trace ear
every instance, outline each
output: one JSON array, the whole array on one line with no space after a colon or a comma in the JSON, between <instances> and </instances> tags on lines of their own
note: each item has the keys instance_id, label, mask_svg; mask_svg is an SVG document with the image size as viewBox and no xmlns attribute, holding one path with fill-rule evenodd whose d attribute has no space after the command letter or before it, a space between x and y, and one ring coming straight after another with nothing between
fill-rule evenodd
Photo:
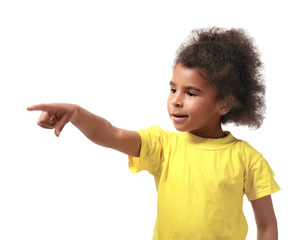
<instances>
[{"instance_id":1,"label":"ear","mask_svg":"<svg viewBox=\"0 0 307 240\"><path fill-rule=\"evenodd\" d=\"M230 96L226 96L225 98L220 101L220 106L219 113L221 116L227 114L232 108L235 102L235 100L233 96L229 95Z\"/></svg>"}]
</instances>

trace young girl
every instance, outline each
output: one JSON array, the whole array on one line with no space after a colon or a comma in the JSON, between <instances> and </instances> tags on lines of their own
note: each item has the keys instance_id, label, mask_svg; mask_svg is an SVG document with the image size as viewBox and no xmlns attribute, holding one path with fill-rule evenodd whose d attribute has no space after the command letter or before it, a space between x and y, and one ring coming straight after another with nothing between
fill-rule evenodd
<instances>
[{"instance_id":1,"label":"young girl","mask_svg":"<svg viewBox=\"0 0 307 240\"><path fill-rule=\"evenodd\" d=\"M252 203L258 230L258 239L277 240L277 223L270 195L279 190L271 168L261 154L244 141L236 139L230 132L223 131L221 125L230 122L239 125L247 125L258 129L263 121L264 107L264 86L262 81L261 68L262 64L252 40L240 29L227 30L216 28L194 30L188 40L180 46L175 61L167 106L169 115L178 133L163 131L160 127L154 126L146 130L132 131L117 128L103 118L95 115L76 105L70 104L42 104L29 107L28 110L42 110L38 123L41 127L53 129L58 137L64 126L70 121L94 143L123 152L129 156L129 169L134 173L144 170L148 171L154 176L158 193L158 210L153 239L166 240L211 240L215 239L234 240L245 239L247 232L247 224L242 209L244 193Z\"/></svg>"}]
</instances>

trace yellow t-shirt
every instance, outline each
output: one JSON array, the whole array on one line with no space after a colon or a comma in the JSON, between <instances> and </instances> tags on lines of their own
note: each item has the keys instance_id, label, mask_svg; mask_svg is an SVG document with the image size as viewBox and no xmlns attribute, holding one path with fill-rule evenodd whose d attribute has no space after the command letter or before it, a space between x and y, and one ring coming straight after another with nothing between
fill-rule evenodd
<instances>
[{"instance_id":1,"label":"yellow t-shirt","mask_svg":"<svg viewBox=\"0 0 307 240\"><path fill-rule=\"evenodd\" d=\"M129 168L134 174L145 169L154 176L158 193L158 208L153 240L238 240L245 239L248 229L246 220L242 210L243 202L243 196L245 193L250 201L274 193L280 189L275 181L273 172L263 156L246 142L238 140L228 132L226 137L218 139L208 139L199 137L187 132L175 133L163 130L155 126L145 130L138 131L141 136L142 144L139 158L129 156Z\"/></svg>"}]
</instances>

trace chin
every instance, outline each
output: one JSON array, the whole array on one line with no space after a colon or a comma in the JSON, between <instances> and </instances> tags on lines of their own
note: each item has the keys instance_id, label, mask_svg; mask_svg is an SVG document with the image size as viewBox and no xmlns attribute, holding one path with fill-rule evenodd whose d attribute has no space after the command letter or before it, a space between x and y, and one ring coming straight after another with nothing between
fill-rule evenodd
<instances>
[{"instance_id":1,"label":"chin","mask_svg":"<svg viewBox=\"0 0 307 240\"><path fill-rule=\"evenodd\" d=\"M177 131L183 132L187 132L190 131L186 128L181 126L177 126L175 124L174 126Z\"/></svg>"}]
</instances>

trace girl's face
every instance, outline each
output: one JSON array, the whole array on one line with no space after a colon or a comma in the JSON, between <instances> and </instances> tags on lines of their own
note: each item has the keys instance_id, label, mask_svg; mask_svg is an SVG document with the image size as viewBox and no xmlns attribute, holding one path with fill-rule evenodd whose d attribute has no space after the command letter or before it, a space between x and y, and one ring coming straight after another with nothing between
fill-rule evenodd
<instances>
[{"instance_id":1,"label":"girl's face","mask_svg":"<svg viewBox=\"0 0 307 240\"><path fill-rule=\"evenodd\" d=\"M184 67L182 64L177 64L174 69L173 76L170 85L171 90L168 99L167 106L170 117L175 127L179 131L190 132L198 136L216 138L224 136L221 126L220 120L222 115L224 114L222 105L217 98L217 93L214 87L211 86L207 80L203 77L194 69Z\"/></svg>"}]
</instances>

